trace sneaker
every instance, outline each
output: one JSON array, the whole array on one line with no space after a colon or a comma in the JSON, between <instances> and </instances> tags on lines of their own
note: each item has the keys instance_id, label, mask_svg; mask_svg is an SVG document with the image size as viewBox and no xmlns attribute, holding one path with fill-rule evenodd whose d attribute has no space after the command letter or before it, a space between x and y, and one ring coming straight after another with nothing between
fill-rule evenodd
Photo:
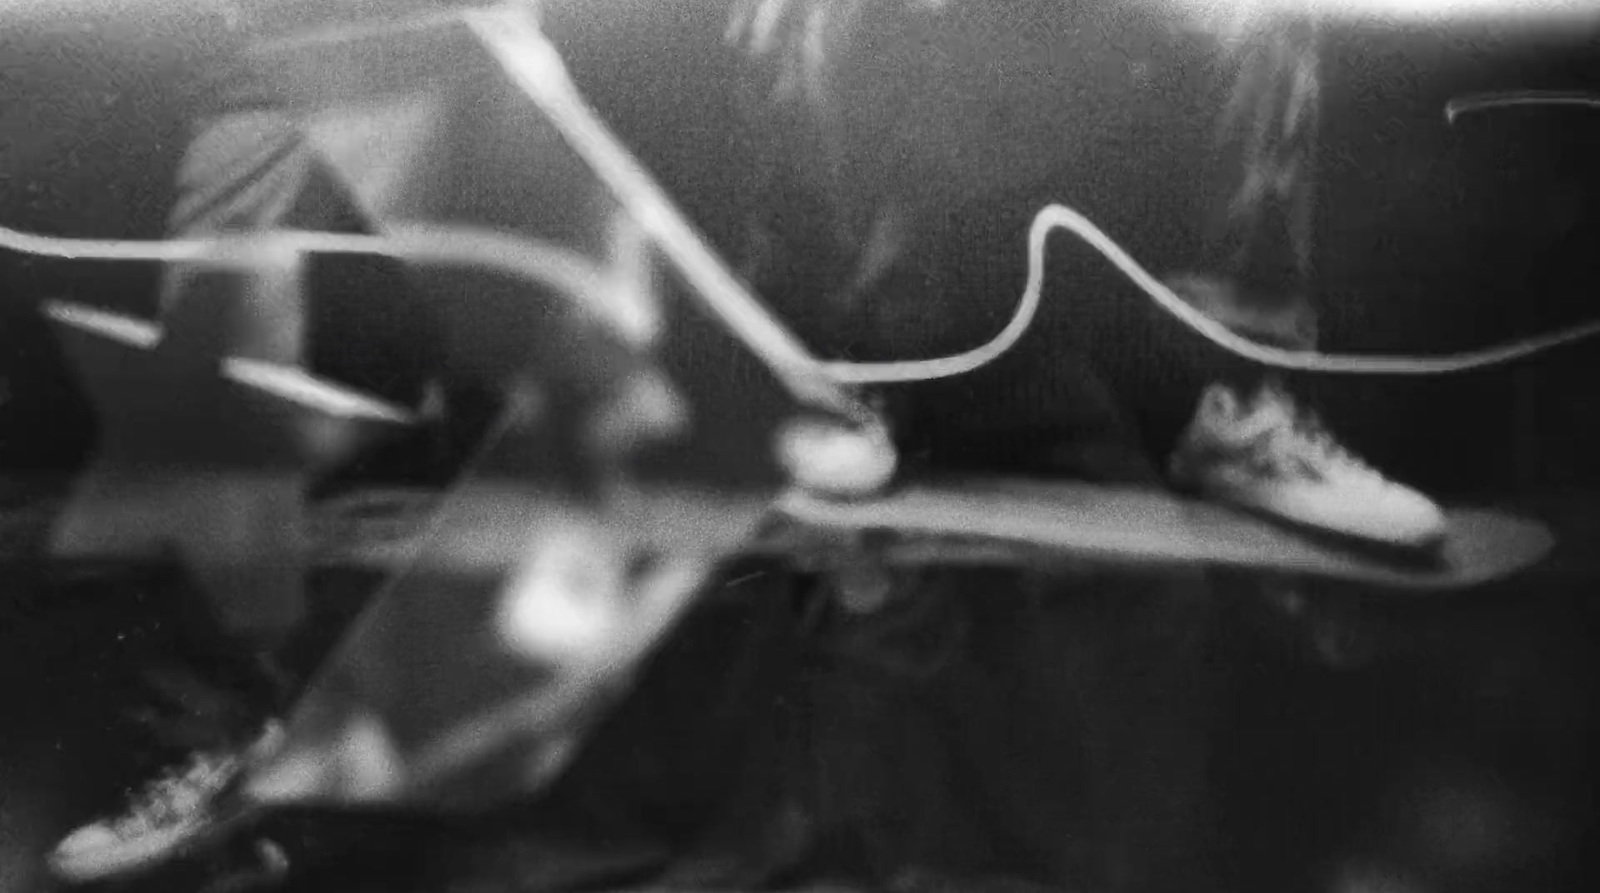
<instances>
[{"instance_id":1,"label":"sneaker","mask_svg":"<svg viewBox=\"0 0 1600 893\"><path fill-rule=\"evenodd\" d=\"M880 491L893 479L898 463L898 454L886 430L876 424L854 425L803 416L791 422L779 433L777 446L778 458L794 483L811 492L838 498L858 498Z\"/></svg>"},{"instance_id":2,"label":"sneaker","mask_svg":"<svg viewBox=\"0 0 1600 893\"><path fill-rule=\"evenodd\" d=\"M258 741L245 750L196 752L187 762L146 787L135 799L126 814L84 826L67 836L49 856L50 868L59 878L76 883L90 882L144 869L161 861L208 826L213 803L240 775L253 758L276 747L282 736L281 725L270 721Z\"/></svg>"},{"instance_id":3,"label":"sneaker","mask_svg":"<svg viewBox=\"0 0 1600 893\"><path fill-rule=\"evenodd\" d=\"M1230 388L1216 383L1208 388L1170 463L1173 484L1210 498L1265 513L1297 525L1324 530L1337 535L1405 548L1426 548L1437 544L1445 535L1446 519L1437 505L1421 493L1389 479L1340 446L1312 415L1297 410L1292 398L1279 387L1264 387L1252 401L1244 401Z\"/></svg>"}]
</instances>

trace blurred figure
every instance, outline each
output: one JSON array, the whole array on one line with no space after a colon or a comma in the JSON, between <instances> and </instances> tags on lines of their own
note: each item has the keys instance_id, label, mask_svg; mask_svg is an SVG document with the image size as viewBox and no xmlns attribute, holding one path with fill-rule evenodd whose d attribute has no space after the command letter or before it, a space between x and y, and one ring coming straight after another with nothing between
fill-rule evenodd
<instances>
[{"instance_id":1,"label":"blurred figure","mask_svg":"<svg viewBox=\"0 0 1600 893\"><path fill-rule=\"evenodd\" d=\"M184 645L197 653L197 659L156 672L157 685L181 703L211 703L186 737L194 751L130 796L124 812L89 823L65 837L50 855L51 868L60 876L80 883L107 878L160 860L204 826L207 805L237 780L252 757L274 749L282 739L282 718L293 702L300 682L281 659L307 618L301 599L256 599L260 587L240 586L233 592L183 593L190 622ZM167 215L167 233L178 238L280 227L350 233L370 231L361 209L291 116L277 107L273 95L243 75L227 52L237 49L235 28L283 27L288 6L223 2L204 6L200 16L175 6L167 11L189 27L182 40L216 40L191 60L194 76L186 94L158 99L180 106L195 131L176 173L176 198ZM259 295L226 293L246 288L244 278L169 265L161 273L158 310L167 317L184 305L243 302L272 323L263 327L272 343L248 346L272 354L301 354L314 372L414 409L425 409L438 363L437 327L391 261L363 257L323 257L309 261L308 301L298 294ZM334 469L334 481L405 477L423 481L437 478L444 455L415 442L361 455L355 468ZM166 49L168 19L159 16L145 40ZM97 26L115 31L120 22L100 20Z\"/></svg>"},{"instance_id":2,"label":"blurred figure","mask_svg":"<svg viewBox=\"0 0 1600 893\"><path fill-rule=\"evenodd\" d=\"M1016 298L1020 288L951 291L937 273L952 242L970 233L961 220L994 215L996 205L1023 195L1034 211L1055 197L1038 194L1052 173L1071 184L1065 200L1101 199L1088 216L1103 219L1135 209L1131 227L1177 243L1188 272L1170 277L1169 284L1193 305L1247 337L1282 347L1308 349L1316 344L1311 255L1319 81L1316 27L1311 16L1230 3L1195 18L1182 8L1137 2L984 4L962 0L752 0L737 7L729 35L751 61L745 108L769 146L746 272L818 341L890 358L924 355L959 329L983 326ZM1102 312L1057 284L1045 301L1070 302L1065 323L1089 330L1098 371L1146 426L1174 484L1300 524L1388 544L1428 547L1443 535L1442 513L1426 496L1387 478L1351 454L1275 380L1184 333L1159 331L1132 311ZM983 247L1021 271L1015 249ZM1183 367L1161 382L1148 381L1150 368ZM1176 413L1185 420L1177 432L1157 431ZM973 280L957 269L957 286ZM1130 292L1117 300L1146 301Z\"/></svg>"}]
</instances>

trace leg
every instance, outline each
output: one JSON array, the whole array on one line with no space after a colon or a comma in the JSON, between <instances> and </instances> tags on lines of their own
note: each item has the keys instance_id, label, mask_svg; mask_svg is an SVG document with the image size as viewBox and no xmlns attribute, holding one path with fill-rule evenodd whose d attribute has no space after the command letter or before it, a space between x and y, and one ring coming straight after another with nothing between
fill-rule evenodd
<instances>
[{"instance_id":1,"label":"leg","mask_svg":"<svg viewBox=\"0 0 1600 893\"><path fill-rule=\"evenodd\" d=\"M1287 22L1238 51L1230 64L1237 69L1237 81L1218 127L1216 149L1224 176L1215 199L1208 232L1219 262L1215 268L1231 274L1247 305L1268 318L1295 314L1301 342L1314 342L1314 313L1305 300L1312 276L1312 229L1315 195L1315 153L1319 108L1319 61L1315 23L1308 20Z\"/></svg>"},{"instance_id":2,"label":"leg","mask_svg":"<svg viewBox=\"0 0 1600 893\"><path fill-rule=\"evenodd\" d=\"M306 614L303 572L288 566L282 580L264 581L256 574L230 585L206 585L200 593L188 588L182 642L188 668L152 671L158 687L173 690L187 707L194 691L223 707L209 711L194 754L177 770L135 796L126 815L85 826L64 840L51 857L56 872L76 881L100 879L162 857L203 820L209 803L239 773L252 746L270 746L279 717L291 702L297 684L279 662L284 646L301 630ZM178 200L169 219L169 230L187 236L282 226L349 231L358 218L325 172L291 116L267 110L230 115L205 128L192 145L178 174ZM371 388L383 371L362 360L340 362L339 340L306 324L318 316L303 305L306 290L299 279L268 288L236 272L170 266L161 280L159 307L166 314L188 301L222 301L244 308L253 317L247 343L235 346L240 355L282 363L333 366L335 375ZM298 511L306 494L285 490L281 504L286 511ZM411 402L402 387L384 395ZM343 332L361 331L346 323Z\"/></svg>"},{"instance_id":3,"label":"leg","mask_svg":"<svg viewBox=\"0 0 1600 893\"><path fill-rule=\"evenodd\" d=\"M1169 277L1168 284L1192 305L1244 337L1283 348L1313 349L1317 338L1316 310L1312 303L1312 225L1315 191L1314 153L1318 108L1316 32L1310 23L1284 23L1269 29L1258 29L1231 49L1208 35L1175 51L1180 68L1214 72L1208 83L1167 88L1199 99L1182 108L1179 120L1155 125L1183 130L1160 156L1195 182L1199 186L1176 199L1169 212L1189 221L1194 239L1173 256L1188 256L1192 271ZM1196 336L1141 295L1131 293L1114 298L1138 309L1116 308L1111 318L1133 336L1121 339L1132 357L1110 357L1112 365L1148 362L1163 373L1159 382L1134 386L1133 399L1143 420L1155 433L1151 442L1159 454L1169 452L1205 386L1218 380L1245 391L1260 385L1263 370ZM1135 178L1151 176L1146 164L1124 173L1131 188Z\"/></svg>"},{"instance_id":4,"label":"leg","mask_svg":"<svg viewBox=\"0 0 1600 893\"><path fill-rule=\"evenodd\" d=\"M1219 276L1191 275L1173 279L1174 288L1210 315L1249 338L1286 347L1309 349L1316 345L1316 318L1309 301L1312 274L1313 168L1319 92L1316 30L1313 22L1302 18L1277 21L1243 48L1233 62L1239 74L1221 123L1216 159L1227 174L1210 220L1208 255ZM1382 477L1339 447L1269 374L1215 361L1207 389L1171 460L1177 484L1334 533L1404 545L1430 545L1444 533L1439 509L1420 494Z\"/></svg>"}]
</instances>

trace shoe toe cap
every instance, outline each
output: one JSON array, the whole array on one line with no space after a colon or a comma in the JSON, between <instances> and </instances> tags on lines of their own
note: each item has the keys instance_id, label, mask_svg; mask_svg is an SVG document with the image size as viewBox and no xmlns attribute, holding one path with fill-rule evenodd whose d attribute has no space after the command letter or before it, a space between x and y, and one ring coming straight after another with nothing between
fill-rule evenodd
<instances>
[{"instance_id":1,"label":"shoe toe cap","mask_svg":"<svg viewBox=\"0 0 1600 893\"><path fill-rule=\"evenodd\" d=\"M51 857L56 860L68 860L88 852L96 851L115 846L118 842L116 835L110 830L101 825L96 824L83 827L78 829L59 842Z\"/></svg>"},{"instance_id":2,"label":"shoe toe cap","mask_svg":"<svg viewBox=\"0 0 1600 893\"><path fill-rule=\"evenodd\" d=\"M52 871L60 877L71 879L96 876L98 864L108 852L114 851L123 844L113 831L103 825L97 824L79 828L60 841L48 857L48 863Z\"/></svg>"},{"instance_id":3,"label":"shoe toe cap","mask_svg":"<svg viewBox=\"0 0 1600 893\"><path fill-rule=\"evenodd\" d=\"M1442 509L1431 499L1413 490L1397 486L1391 488L1380 501L1377 515L1384 519L1383 523L1394 540L1411 545L1429 545L1442 540L1447 532L1448 520Z\"/></svg>"},{"instance_id":4,"label":"shoe toe cap","mask_svg":"<svg viewBox=\"0 0 1600 893\"><path fill-rule=\"evenodd\" d=\"M1263 507L1297 522L1349 537L1406 548L1428 548L1440 542L1448 531L1448 518L1436 503L1418 491L1387 481L1353 480L1334 487L1321 485L1287 488Z\"/></svg>"}]
</instances>

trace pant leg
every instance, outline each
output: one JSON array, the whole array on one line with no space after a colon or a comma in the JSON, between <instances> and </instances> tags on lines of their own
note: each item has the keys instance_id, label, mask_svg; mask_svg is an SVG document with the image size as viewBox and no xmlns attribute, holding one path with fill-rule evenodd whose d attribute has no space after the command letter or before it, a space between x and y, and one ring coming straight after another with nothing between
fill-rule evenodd
<instances>
[{"instance_id":1,"label":"pant leg","mask_svg":"<svg viewBox=\"0 0 1600 893\"><path fill-rule=\"evenodd\" d=\"M1192 172L1193 195L1176 203L1177 227L1191 229L1199 249L1188 255L1139 257L1140 261L1168 279L1190 304L1245 338L1285 348L1310 349L1317 343L1317 318L1313 295L1314 154L1319 102L1317 31L1312 21L1282 21L1260 30L1233 50L1211 39L1201 41L1218 86L1185 120L1176 147L1160 156ZM1074 303L1083 327L1097 334L1084 348L1132 416L1153 456L1169 454L1208 384L1223 383L1249 391L1272 371L1211 343L1112 273L1099 292Z\"/></svg>"},{"instance_id":2,"label":"pant leg","mask_svg":"<svg viewBox=\"0 0 1600 893\"><path fill-rule=\"evenodd\" d=\"M184 156L178 172L178 198L168 218L169 232L178 237L192 237L277 226L289 212L313 161L288 115L273 111L252 111L225 117L202 126ZM250 333L249 343L229 346L245 355L274 362L297 363L301 359L305 335L304 290L291 281L273 289L244 271L169 264L162 273L158 308L164 317L186 302L226 303L230 315L249 318L242 329ZM207 614L192 618L193 641L218 649L232 648L235 638L248 642L250 651L279 644L298 624L306 611L300 586L198 587L207 597Z\"/></svg>"},{"instance_id":3,"label":"pant leg","mask_svg":"<svg viewBox=\"0 0 1600 893\"><path fill-rule=\"evenodd\" d=\"M1239 49L1227 51L1236 78L1229 103L1218 121L1214 151L1218 178L1211 194L1207 234L1214 272L1224 274L1236 285L1237 304L1226 309L1233 318L1225 320L1244 332L1308 348L1315 340L1315 310L1310 301L1313 267L1313 229L1315 210L1315 155L1320 109L1318 26L1309 16L1279 21L1263 29Z\"/></svg>"},{"instance_id":4,"label":"pant leg","mask_svg":"<svg viewBox=\"0 0 1600 893\"><path fill-rule=\"evenodd\" d=\"M308 257L302 275L276 281L234 270L171 265L162 274L159 305L163 314L188 301L223 302L250 319L247 342L230 347L236 353L279 363L303 364L316 374L403 405L418 405L426 378L437 373L435 328L396 264L375 257ZM275 107L233 110L201 125L179 167L177 196L167 226L174 236L191 237L278 227L352 233L370 230L355 202L304 135L294 116ZM211 617L223 633L267 648L282 642L299 628L307 613L299 586L207 587Z\"/></svg>"},{"instance_id":5,"label":"pant leg","mask_svg":"<svg viewBox=\"0 0 1600 893\"><path fill-rule=\"evenodd\" d=\"M405 406L419 403L428 376L436 372L436 328L396 262L368 256L308 257L303 305L296 294L278 294L250 301L250 311L269 318L273 344L251 346L277 361L306 363L314 372ZM353 197L303 134L293 115L270 107L225 115L205 125L192 143L179 172L180 197L168 222L171 233L189 236L279 227L358 234L372 231ZM202 289L236 290L244 279L232 271L204 272L191 267L171 267L163 277L162 309Z\"/></svg>"}]
</instances>

